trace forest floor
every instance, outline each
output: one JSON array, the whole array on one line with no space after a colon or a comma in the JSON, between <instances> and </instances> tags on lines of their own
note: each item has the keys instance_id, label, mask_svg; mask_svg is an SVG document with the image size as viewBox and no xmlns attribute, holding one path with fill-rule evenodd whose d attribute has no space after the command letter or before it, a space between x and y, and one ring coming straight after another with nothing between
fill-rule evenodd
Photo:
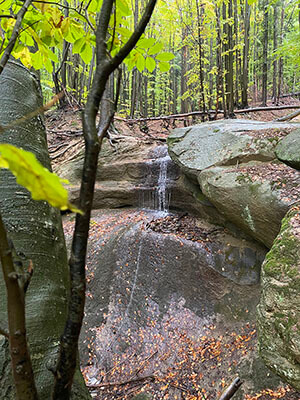
<instances>
[{"instance_id":1,"label":"forest floor","mask_svg":"<svg viewBox=\"0 0 300 400\"><path fill-rule=\"evenodd\" d=\"M256 343L256 328L251 324L247 324L240 332L228 332L224 335L216 334L214 326L208 326L200 341L195 344L191 342L187 335L174 333L173 344L181 356L164 375L153 373L144 375L145 368L151 361L151 356L141 357L133 363L130 358L119 361L105 379L106 384L98 388L96 399L129 399L139 392L148 392L153 394L155 399L216 400L202 384L203 372L209 375L212 370L218 370L221 364L225 364L229 371L238 362L240 357L251 349ZM72 158L83 145L80 111L75 109L69 109L65 111L51 111L47 113L46 120L49 144L49 151L53 163ZM114 127L123 136L137 136L143 141L151 141L165 142L168 135L173 128L184 126L183 121L154 121L131 124L117 120ZM145 222L145 228L173 235L189 240L202 240L207 232L196 232L193 217L180 215L173 218L166 217L158 221ZM283 386L274 391L266 388L258 393L246 395L245 400L273 400L277 399L290 400L300 400L300 394L288 386ZM267 121L271 121L284 115L289 114L292 110L256 112L238 116L240 118ZM65 222L65 234L70 237L73 225L69 222ZM225 382L220 369L219 386L224 387L230 382ZM107 227L101 229L109 229L120 222L117 220L107 222ZM170 397L169 392L170 388L177 389L178 397ZM122 373L127 367L129 379L121 379ZM98 230L91 228L91 236L100 234ZM285 104L291 104L290 99L285 99ZM118 139L114 132L113 141ZM296 100L292 103L300 104L300 101ZM190 120L190 124L198 122ZM161 356L168 357L168 353ZM210 382L213 387L215 382Z\"/></svg>"}]
</instances>

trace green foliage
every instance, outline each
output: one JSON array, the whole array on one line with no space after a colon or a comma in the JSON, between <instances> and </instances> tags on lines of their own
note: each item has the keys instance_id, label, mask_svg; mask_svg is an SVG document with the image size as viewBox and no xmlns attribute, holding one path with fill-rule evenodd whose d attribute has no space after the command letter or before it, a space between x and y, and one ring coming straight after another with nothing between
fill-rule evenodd
<instances>
[{"instance_id":1,"label":"green foliage","mask_svg":"<svg viewBox=\"0 0 300 400\"><path fill-rule=\"evenodd\" d=\"M56 4L39 2L30 7L25 15L22 28L12 54L15 58L20 59L25 66L37 69L45 68L49 72L53 72L53 65L59 62L58 54L62 52L63 42L65 41L72 44L72 54L79 54L85 64L90 64L93 54L93 48L96 44L95 39L95 30L97 14L101 8L102 0L83 1L81 11L74 10L72 0L66 0L69 7L69 15L65 17L63 8ZM111 17L107 47L111 52L112 57L118 52L133 32L132 20L133 16L129 0L116 0L116 11ZM136 50L125 59L129 69L136 67L141 72L147 69L152 73L155 60L167 62L173 58L173 54L161 52L164 46L153 38L146 38L144 34L137 44ZM11 15L11 18L1 18L1 25L4 35L4 40L1 47L0 55L5 49L12 32L15 22L14 17L21 7L12 0L6 0L0 4L0 14ZM153 61L145 62L148 56L153 56Z\"/></svg>"},{"instance_id":2,"label":"green foliage","mask_svg":"<svg viewBox=\"0 0 300 400\"><path fill-rule=\"evenodd\" d=\"M79 210L68 201L68 193L62 184L62 182L67 183L67 181L61 180L58 176L42 166L36 158L34 154L9 144L0 144L0 168L8 168L16 177L18 183L30 191L31 195L34 200L43 200L48 202L49 204L62 210L70 209L71 211L83 213Z\"/></svg>"}]
</instances>

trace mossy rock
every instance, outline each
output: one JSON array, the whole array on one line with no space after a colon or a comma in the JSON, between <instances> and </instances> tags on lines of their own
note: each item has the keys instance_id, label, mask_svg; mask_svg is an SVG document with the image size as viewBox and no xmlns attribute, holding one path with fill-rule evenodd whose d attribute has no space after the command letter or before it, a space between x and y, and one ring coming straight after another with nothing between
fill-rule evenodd
<instances>
[{"instance_id":1,"label":"mossy rock","mask_svg":"<svg viewBox=\"0 0 300 400\"><path fill-rule=\"evenodd\" d=\"M299 205L295 205L287 214L282 223L281 230L265 260L262 270L262 294L258 309L259 343L260 353L267 366L296 389L300 391L300 249L300 216Z\"/></svg>"}]
</instances>

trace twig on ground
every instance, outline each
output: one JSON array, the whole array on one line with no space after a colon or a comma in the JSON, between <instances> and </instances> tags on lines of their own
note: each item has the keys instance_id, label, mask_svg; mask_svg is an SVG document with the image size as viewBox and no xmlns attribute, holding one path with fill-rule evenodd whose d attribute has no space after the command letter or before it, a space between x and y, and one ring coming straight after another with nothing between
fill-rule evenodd
<instances>
[{"instance_id":1,"label":"twig on ground","mask_svg":"<svg viewBox=\"0 0 300 400\"><path fill-rule=\"evenodd\" d=\"M105 387L123 386L125 385L134 383L138 382L142 382L149 379L153 381L154 381L156 377L153 375L147 375L149 376L139 377L141 378L132 379L124 381L118 382L109 382L96 385L88 385L88 388L91 389L95 389Z\"/></svg>"},{"instance_id":2,"label":"twig on ground","mask_svg":"<svg viewBox=\"0 0 300 400\"><path fill-rule=\"evenodd\" d=\"M236 392L242 384L243 382L238 377L234 379L234 380L223 393L219 399L220 400L227 400L231 399Z\"/></svg>"},{"instance_id":3,"label":"twig on ground","mask_svg":"<svg viewBox=\"0 0 300 400\"><path fill-rule=\"evenodd\" d=\"M289 121L298 116L299 114L300 116L300 110L298 110L294 112L287 115L274 120L274 122L282 122Z\"/></svg>"}]
</instances>

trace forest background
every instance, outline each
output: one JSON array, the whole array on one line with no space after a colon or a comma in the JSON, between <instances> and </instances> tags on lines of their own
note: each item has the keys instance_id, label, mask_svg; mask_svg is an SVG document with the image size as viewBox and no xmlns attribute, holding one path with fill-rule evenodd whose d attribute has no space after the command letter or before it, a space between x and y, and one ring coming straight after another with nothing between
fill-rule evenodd
<instances>
[{"instance_id":1,"label":"forest background","mask_svg":"<svg viewBox=\"0 0 300 400\"><path fill-rule=\"evenodd\" d=\"M133 118L157 116L195 111L224 110L226 116L232 116L234 109L248 107L250 103L266 105L269 97L275 104L279 104L282 95L300 91L299 81L300 3L296 0L271 1L217 0L160 0L145 34L123 64L118 112L120 116ZM41 81L46 102L54 93L65 92L65 97L60 99L60 106L70 103L81 107L85 103L92 81L92 75L95 68L95 29L97 16L102 1L90 0L81 2L67 1L61 3L37 1L33 3L36 12L27 13L23 22L24 26L13 52L14 56L21 59L24 64L41 70ZM111 24L114 30L108 44L110 53L113 57L121 43L129 37L143 11L145 0L119 0ZM14 24L14 19L5 14L14 1L6 0L1 4L2 49ZM116 71L110 78L105 97L112 100L116 96L118 76ZM31 49L38 44L38 51Z\"/></svg>"}]
</instances>

